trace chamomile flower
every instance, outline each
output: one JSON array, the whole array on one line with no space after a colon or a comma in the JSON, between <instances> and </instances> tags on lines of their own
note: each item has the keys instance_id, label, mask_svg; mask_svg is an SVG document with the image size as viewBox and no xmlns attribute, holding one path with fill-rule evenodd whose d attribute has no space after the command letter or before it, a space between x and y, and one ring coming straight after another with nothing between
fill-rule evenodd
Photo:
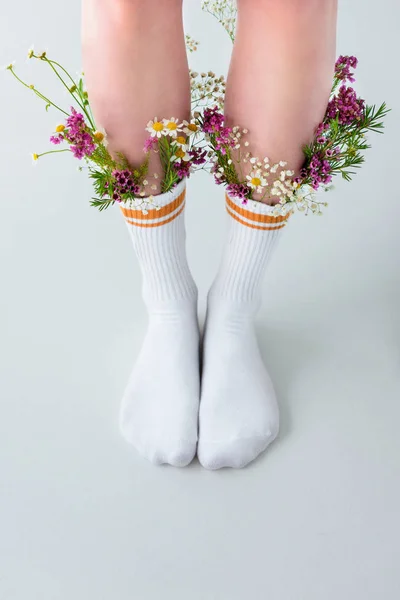
<instances>
[{"instance_id":1,"label":"chamomile flower","mask_svg":"<svg viewBox=\"0 0 400 600\"><path fill-rule=\"evenodd\" d=\"M185 134L189 136L192 135L198 131L199 129L196 123L194 122L189 122L185 120L184 120L182 124L183 128L184 129L182 129Z\"/></svg>"},{"instance_id":2,"label":"chamomile flower","mask_svg":"<svg viewBox=\"0 0 400 600\"><path fill-rule=\"evenodd\" d=\"M36 165L38 160L39 160L40 156L36 153L32 153L31 158L32 156L32 164L35 165Z\"/></svg>"},{"instance_id":3,"label":"chamomile flower","mask_svg":"<svg viewBox=\"0 0 400 600\"><path fill-rule=\"evenodd\" d=\"M261 170L258 169L251 172L250 175L247 175L246 178L248 182L248 186L260 194L267 185L267 180L265 179Z\"/></svg>"},{"instance_id":4,"label":"chamomile flower","mask_svg":"<svg viewBox=\"0 0 400 600\"><path fill-rule=\"evenodd\" d=\"M13 61L12 62L4 66L3 66L1 70L12 70L14 67L16 63L17 62Z\"/></svg>"},{"instance_id":5,"label":"chamomile flower","mask_svg":"<svg viewBox=\"0 0 400 600\"><path fill-rule=\"evenodd\" d=\"M177 136L174 141L174 142L184 150L186 150L187 140L184 136Z\"/></svg>"},{"instance_id":6,"label":"chamomile flower","mask_svg":"<svg viewBox=\"0 0 400 600\"><path fill-rule=\"evenodd\" d=\"M176 118L171 117L170 119L165 119L163 120L164 130L164 135L167 135L172 137L176 137L181 130L183 124L178 122L180 121Z\"/></svg>"},{"instance_id":7,"label":"chamomile flower","mask_svg":"<svg viewBox=\"0 0 400 600\"><path fill-rule=\"evenodd\" d=\"M164 130L164 126L163 122L158 120L156 116L153 120L148 122L146 129L149 133L150 133L151 137L155 137L160 138L164 135L165 135Z\"/></svg>"},{"instance_id":8,"label":"chamomile flower","mask_svg":"<svg viewBox=\"0 0 400 600\"><path fill-rule=\"evenodd\" d=\"M98 127L98 129L94 132L93 137L94 138L96 142L103 144L104 148L108 146L108 141L107 134L104 128L102 127Z\"/></svg>"},{"instance_id":9,"label":"chamomile flower","mask_svg":"<svg viewBox=\"0 0 400 600\"><path fill-rule=\"evenodd\" d=\"M176 150L174 156L171 157L171 162L177 163L186 162L190 161L191 158L184 147L180 147L180 148Z\"/></svg>"}]
</instances>

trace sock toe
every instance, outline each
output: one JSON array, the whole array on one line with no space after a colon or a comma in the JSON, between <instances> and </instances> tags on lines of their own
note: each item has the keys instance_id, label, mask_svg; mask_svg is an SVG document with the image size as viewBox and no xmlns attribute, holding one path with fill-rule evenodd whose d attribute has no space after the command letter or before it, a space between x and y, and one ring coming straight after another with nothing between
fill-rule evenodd
<instances>
[{"instance_id":1,"label":"sock toe","mask_svg":"<svg viewBox=\"0 0 400 600\"><path fill-rule=\"evenodd\" d=\"M276 437L276 433L268 432L267 435L242 438L238 438L233 440L219 441L199 441L198 454L199 461L203 467L209 470L217 470L225 467L238 469L246 466L265 450Z\"/></svg>"},{"instance_id":2,"label":"sock toe","mask_svg":"<svg viewBox=\"0 0 400 600\"><path fill-rule=\"evenodd\" d=\"M197 439L189 441L176 439L154 438L142 439L141 435L132 435L132 429L121 427L121 433L127 442L133 446L141 456L149 461L153 464L159 466L164 464L168 464L175 467L184 467L190 464L196 454L197 444Z\"/></svg>"},{"instance_id":3,"label":"sock toe","mask_svg":"<svg viewBox=\"0 0 400 600\"><path fill-rule=\"evenodd\" d=\"M159 446L160 449L149 458L153 464L157 465L168 464L175 467L184 467L189 465L192 461L196 453L196 442L172 442L171 444L167 444L164 440Z\"/></svg>"}]
</instances>

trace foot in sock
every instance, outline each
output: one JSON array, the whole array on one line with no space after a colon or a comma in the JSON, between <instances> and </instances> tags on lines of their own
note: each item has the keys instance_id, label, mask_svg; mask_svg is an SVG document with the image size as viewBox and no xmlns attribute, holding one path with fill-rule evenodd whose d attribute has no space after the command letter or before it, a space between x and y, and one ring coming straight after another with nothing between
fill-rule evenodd
<instances>
[{"instance_id":1,"label":"foot in sock","mask_svg":"<svg viewBox=\"0 0 400 600\"><path fill-rule=\"evenodd\" d=\"M154 202L159 209L143 214L141 210L121 208L130 231L143 276L143 295L149 314L149 325L143 345L124 395L120 416L120 426L123 436L145 457L155 464L167 463L176 466L184 466L190 463L196 453L199 400L199 333L197 315L197 290L189 270L186 257L184 219L185 183L181 182L174 191L155 197Z\"/></svg>"},{"instance_id":2,"label":"foot in sock","mask_svg":"<svg viewBox=\"0 0 400 600\"><path fill-rule=\"evenodd\" d=\"M226 196L229 226L228 240L219 272L209 292L204 340L202 386L199 420L200 427L198 453L201 464L208 469L227 467L242 468L253 460L277 437L279 427L279 412L273 385L261 359L254 329L254 318L260 303L262 276L288 218L271 216L271 207L258 202L252 202L245 208L237 201Z\"/></svg>"}]
</instances>

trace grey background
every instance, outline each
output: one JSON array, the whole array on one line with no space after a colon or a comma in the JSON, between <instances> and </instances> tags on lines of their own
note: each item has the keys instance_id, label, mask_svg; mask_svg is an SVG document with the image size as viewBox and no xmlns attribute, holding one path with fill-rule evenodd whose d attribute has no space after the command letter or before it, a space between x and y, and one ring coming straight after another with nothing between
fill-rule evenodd
<instances>
[{"instance_id":1,"label":"grey background","mask_svg":"<svg viewBox=\"0 0 400 600\"><path fill-rule=\"evenodd\" d=\"M351 184L339 184L329 196L330 206L322 218L297 215L285 233L265 283L265 300L258 322L261 349L278 391L282 413L282 433L269 452L246 470L209 473L196 462L187 469L156 468L141 459L119 436L117 424L119 401L145 331L146 317L139 291L139 272L125 227L116 209L100 214L88 206L92 186L70 157L52 157L32 168L29 152L47 149L47 134L59 120L5 74L1 75L0 328L0 600L155 600L160 598L179 600L338 600L396 600L400 597L399 552L400 517L399 234L399 36L400 5L394 0L342 0L339 21L338 53L355 53L360 59L357 88L370 104L386 100L392 108L385 136L374 136L366 165ZM33 40L76 72L81 68L79 44L79 2L23 1L0 4L0 63L18 59L22 75L58 94L58 87L39 64L25 64L26 51ZM203 299L218 264L223 239L224 215L222 191L200 175L190 182L187 221L189 259ZM231 44L211 18L201 14L198 1L187 0L187 31L204 43L191 61L193 68L226 72Z\"/></svg>"}]
</instances>

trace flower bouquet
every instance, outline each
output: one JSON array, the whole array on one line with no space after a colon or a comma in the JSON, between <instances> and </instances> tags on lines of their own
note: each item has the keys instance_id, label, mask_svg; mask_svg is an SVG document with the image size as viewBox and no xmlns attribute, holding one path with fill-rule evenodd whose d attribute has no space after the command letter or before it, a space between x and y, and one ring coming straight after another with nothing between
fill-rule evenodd
<instances>
[{"instance_id":1,"label":"flower bouquet","mask_svg":"<svg viewBox=\"0 0 400 600\"><path fill-rule=\"evenodd\" d=\"M230 128L225 125L223 115L217 107L205 109L199 119L200 125L212 150L210 161L216 183L226 185L227 191L231 196L238 198L245 204L257 193L259 200L263 200L268 196L275 204L274 214L286 214L296 208L303 211L321 214L321 207L328 204L317 200L315 192L321 188L326 191L332 188L331 183L334 176L339 174L346 180L350 180L356 169L365 161L363 152L370 147L366 140L366 133L371 132L383 132L383 119L389 110L384 102L378 107L367 105L346 82L354 82L354 71L358 62L355 56L340 56L336 63L332 91L323 121L317 126L313 141L304 148L304 162L299 176L295 177L293 171L286 169L287 165L284 160L271 165L268 157L261 158L254 156L249 149L249 142L245 140L248 130L237 127Z\"/></svg>"},{"instance_id":2,"label":"flower bouquet","mask_svg":"<svg viewBox=\"0 0 400 600\"><path fill-rule=\"evenodd\" d=\"M17 81L33 93L45 103L46 110L53 108L61 115L62 121L56 126L49 139L50 143L57 147L41 153L34 153L32 157L34 162L48 155L70 152L76 159L84 162L94 186L96 197L92 198L91 204L101 211L115 203L124 203L134 208L140 208L145 212L151 207L156 208L153 195L157 185L148 181L160 178L157 173L149 174L149 157L151 152L158 152L162 167L163 175L160 184L160 192L167 192L174 188L183 178L187 178L195 171L202 168L207 159L207 151L202 134L196 120L180 121L174 117L161 119L156 117L147 124L146 129L149 135L144 146L144 159L141 165L131 166L121 152L113 156L109 151L106 131L96 125L82 76L76 81L60 63L48 57L47 52L37 53L32 48L28 53L28 58L43 62L51 69L71 98L74 105L67 111L54 102L33 85L23 81L16 72L14 64L7 65L7 69ZM200 109L210 102L217 102L220 106L225 83L223 78L217 78L213 72L199 74L191 71L191 84L194 109ZM187 43L191 45L196 44L191 38Z\"/></svg>"}]
</instances>

